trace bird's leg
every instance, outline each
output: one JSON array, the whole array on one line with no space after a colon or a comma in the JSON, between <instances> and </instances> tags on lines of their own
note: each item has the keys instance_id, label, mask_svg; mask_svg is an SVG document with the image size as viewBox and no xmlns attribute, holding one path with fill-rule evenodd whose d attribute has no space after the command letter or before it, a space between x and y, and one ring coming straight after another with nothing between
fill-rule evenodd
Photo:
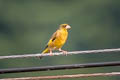
<instances>
[{"instance_id":1,"label":"bird's leg","mask_svg":"<svg viewBox=\"0 0 120 80\"><path fill-rule=\"evenodd\" d=\"M63 55L64 53L67 57L67 51L63 50L60 48L59 47L59 51L62 52L63 52Z\"/></svg>"},{"instance_id":2,"label":"bird's leg","mask_svg":"<svg viewBox=\"0 0 120 80\"><path fill-rule=\"evenodd\" d=\"M50 56L53 56L52 49L50 49Z\"/></svg>"}]
</instances>

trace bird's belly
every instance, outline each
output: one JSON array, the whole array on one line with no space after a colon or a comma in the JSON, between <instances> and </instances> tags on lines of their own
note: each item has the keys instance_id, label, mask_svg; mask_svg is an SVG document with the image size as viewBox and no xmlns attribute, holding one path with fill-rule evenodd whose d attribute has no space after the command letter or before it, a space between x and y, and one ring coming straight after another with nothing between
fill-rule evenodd
<instances>
[{"instance_id":1,"label":"bird's belly","mask_svg":"<svg viewBox=\"0 0 120 80\"><path fill-rule=\"evenodd\" d=\"M52 43L51 47L54 49L58 49L61 48L64 44L66 40L61 39L57 39Z\"/></svg>"},{"instance_id":2,"label":"bird's belly","mask_svg":"<svg viewBox=\"0 0 120 80\"><path fill-rule=\"evenodd\" d=\"M59 37L58 37L51 43L50 48L54 49L58 49L62 47L66 41L67 37L67 33L65 32L63 33L62 31L59 35Z\"/></svg>"}]
</instances>

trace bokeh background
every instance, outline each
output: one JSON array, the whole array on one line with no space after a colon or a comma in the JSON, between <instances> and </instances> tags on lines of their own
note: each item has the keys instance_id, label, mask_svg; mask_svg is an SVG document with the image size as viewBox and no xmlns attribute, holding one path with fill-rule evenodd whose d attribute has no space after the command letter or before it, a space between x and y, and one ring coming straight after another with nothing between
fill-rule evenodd
<instances>
[{"instance_id":1,"label":"bokeh background","mask_svg":"<svg viewBox=\"0 0 120 80\"><path fill-rule=\"evenodd\" d=\"M37 53L41 52L44 48L51 35L56 31L60 24L65 23L69 24L72 28L69 31L69 36L67 42L62 49L70 51L83 50L101 49L108 48L119 48L120 46L120 42L119 44L120 38L120 0L0 0L0 56L14 55L21 54L26 54ZM116 53L112 53L108 54L90 54L80 55L64 56L46 57L40 60L40 59L35 58L15 59L10 59L0 60L0 69L11 68L31 67L42 66L52 65L73 64L86 63L95 62L99 62L116 61L120 60L120 54ZM40 72L18 73L10 74L6 74L0 75L0 78L18 77L22 77L47 75L60 75L69 74L86 73L105 72L120 71L120 67L109 67L105 68L98 68L86 69L68 70L54 71ZM87 78L83 78L86 80L119 80L120 78L120 77L116 76L114 77L101 77ZM67 80L79 80L77 79L64 79Z\"/></svg>"}]
</instances>

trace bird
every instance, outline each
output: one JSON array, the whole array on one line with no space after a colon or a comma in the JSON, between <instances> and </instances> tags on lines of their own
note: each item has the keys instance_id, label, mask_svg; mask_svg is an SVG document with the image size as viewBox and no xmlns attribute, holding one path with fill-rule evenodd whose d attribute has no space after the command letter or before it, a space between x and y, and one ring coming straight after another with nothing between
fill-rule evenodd
<instances>
[{"instance_id":1,"label":"bird","mask_svg":"<svg viewBox=\"0 0 120 80\"><path fill-rule=\"evenodd\" d=\"M53 50L57 50L64 53L65 54L67 54L67 51L61 49L62 47L65 43L68 37L68 30L72 27L70 25L66 24L61 24L57 30L58 31L54 32L47 44L45 48L42 52L42 54L49 53L51 54L49 55L53 55L52 51L53 53Z\"/></svg>"}]
</instances>

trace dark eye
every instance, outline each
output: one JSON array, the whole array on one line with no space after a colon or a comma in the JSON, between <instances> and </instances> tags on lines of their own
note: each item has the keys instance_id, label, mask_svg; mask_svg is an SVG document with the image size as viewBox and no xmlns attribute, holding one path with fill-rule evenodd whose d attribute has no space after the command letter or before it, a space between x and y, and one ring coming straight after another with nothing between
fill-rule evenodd
<instances>
[{"instance_id":1,"label":"dark eye","mask_svg":"<svg viewBox=\"0 0 120 80\"><path fill-rule=\"evenodd\" d=\"M67 25L63 25L63 26L65 29Z\"/></svg>"}]
</instances>

